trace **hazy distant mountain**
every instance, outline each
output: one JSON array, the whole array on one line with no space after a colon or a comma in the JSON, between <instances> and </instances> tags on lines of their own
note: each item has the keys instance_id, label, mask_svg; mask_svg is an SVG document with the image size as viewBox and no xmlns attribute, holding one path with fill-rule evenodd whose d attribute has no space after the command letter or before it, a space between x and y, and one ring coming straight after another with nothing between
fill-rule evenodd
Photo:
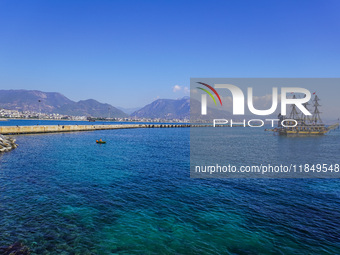
<instances>
[{"instance_id":1,"label":"hazy distant mountain","mask_svg":"<svg viewBox=\"0 0 340 255\"><path fill-rule=\"evenodd\" d=\"M180 119L189 118L190 110L190 99L187 97L184 98L175 100L176 99L159 99L132 113L131 115L132 117L147 118L151 118L174 119Z\"/></svg>"},{"instance_id":2,"label":"hazy distant mountain","mask_svg":"<svg viewBox=\"0 0 340 255\"><path fill-rule=\"evenodd\" d=\"M192 121L205 121L212 122L214 118L215 119L224 119L232 117L232 114L228 111L215 109L213 108L207 107L207 115L201 115L201 104L199 101L192 99L191 100L190 119Z\"/></svg>"},{"instance_id":3,"label":"hazy distant mountain","mask_svg":"<svg viewBox=\"0 0 340 255\"><path fill-rule=\"evenodd\" d=\"M45 92L33 90L0 90L0 108L24 111L31 111L38 112L40 108L42 113L57 113L65 115L71 115L99 117L120 117L127 117L128 115L116 108L108 104L104 104L92 99L84 100L77 102L71 100L59 93L53 92Z\"/></svg>"},{"instance_id":4,"label":"hazy distant mountain","mask_svg":"<svg viewBox=\"0 0 340 255\"><path fill-rule=\"evenodd\" d=\"M137 111L143 107L126 108L120 107L115 107L117 108L125 113L130 115L132 113L136 111Z\"/></svg>"},{"instance_id":5,"label":"hazy distant mountain","mask_svg":"<svg viewBox=\"0 0 340 255\"><path fill-rule=\"evenodd\" d=\"M201 114L201 107L200 102L192 99L191 101L189 97L185 97L177 100L171 99L159 99L147 105L141 109L132 113L130 116L134 117L143 118L150 118L173 119L182 119L189 118L194 121L205 120L203 121L208 121L219 118L226 118L231 116L230 112L213 109L209 107L207 109L207 115L203 116Z\"/></svg>"}]
</instances>

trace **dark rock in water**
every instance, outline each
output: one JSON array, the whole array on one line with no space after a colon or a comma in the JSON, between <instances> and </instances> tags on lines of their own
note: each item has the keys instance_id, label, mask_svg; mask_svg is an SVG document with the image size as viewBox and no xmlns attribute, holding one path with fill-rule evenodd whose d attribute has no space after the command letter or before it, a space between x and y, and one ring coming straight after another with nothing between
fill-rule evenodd
<instances>
[{"instance_id":1,"label":"dark rock in water","mask_svg":"<svg viewBox=\"0 0 340 255\"><path fill-rule=\"evenodd\" d=\"M30 253L29 248L25 246L22 243L18 242L17 242L12 245L7 247L0 247L0 254L3 255L29 255Z\"/></svg>"}]
</instances>

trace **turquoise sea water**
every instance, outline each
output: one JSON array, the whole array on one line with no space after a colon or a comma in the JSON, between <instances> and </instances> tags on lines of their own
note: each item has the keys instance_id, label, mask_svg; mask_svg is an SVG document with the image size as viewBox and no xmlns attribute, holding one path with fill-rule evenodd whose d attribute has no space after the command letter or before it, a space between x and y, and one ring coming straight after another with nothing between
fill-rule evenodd
<instances>
[{"instance_id":1,"label":"turquoise sea water","mask_svg":"<svg viewBox=\"0 0 340 255\"><path fill-rule=\"evenodd\" d=\"M18 148L8 153L0 154L0 246L9 245L19 240L31 248L32 254L310 254L340 254L340 180L333 179L191 179L189 171L189 129L185 128L163 129L106 130L105 131L17 136ZM263 137L293 148L293 140L280 140L263 132ZM332 133L332 141L338 141L340 131ZM108 142L104 145L95 144L95 140L101 138ZM234 155L240 160L247 156L241 152Z\"/></svg>"}]
</instances>

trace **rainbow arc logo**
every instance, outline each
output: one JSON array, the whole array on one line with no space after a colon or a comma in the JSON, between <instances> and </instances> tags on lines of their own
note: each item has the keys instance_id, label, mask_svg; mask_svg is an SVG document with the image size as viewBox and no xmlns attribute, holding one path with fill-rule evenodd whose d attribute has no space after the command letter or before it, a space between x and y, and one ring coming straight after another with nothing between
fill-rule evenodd
<instances>
[{"instance_id":1,"label":"rainbow arc logo","mask_svg":"<svg viewBox=\"0 0 340 255\"><path fill-rule=\"evenodd\" d=\"M222 107L222 102L220 97L216 90L211 86L207 84L200 82L196 82L198 83L204 86L205 86L211 90L217 97L218 98L221 105ZM217 104L217 103L213 95L209 90L199 87L196 87L199 89L207 93L213 100L215 104L216 106Z\"/></svg>"}]
</instances>

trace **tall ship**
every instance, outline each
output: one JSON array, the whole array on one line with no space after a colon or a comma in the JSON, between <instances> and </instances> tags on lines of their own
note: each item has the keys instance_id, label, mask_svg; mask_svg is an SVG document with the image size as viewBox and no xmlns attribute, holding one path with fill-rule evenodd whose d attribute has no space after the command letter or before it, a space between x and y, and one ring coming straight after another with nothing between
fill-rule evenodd
<instances>
[{"instance_id":1,"label":"tall ship","mask_svg":"<svg viewBox=\"0 0 340 255\"><path fill-rule=\"evenodd\" d=\"M278 127L273 130L280 135L293 136L314 136L323 135L330 131L339 127L339 123L334 124L327 127L323 122L320 115L321 115L319 108L321 105L319 104L320 98L315 94L314 98L312 102L313 111L311 116L308 116L298 111L296 105L292 105L291 108L290 113L288 118L284 117L283 115L279 114L278 118L280 119ZM286 127L282 126L281 122L286 119L285 126L293 126L297 123L296 127ZM303 104L305 108L309 111L310 104L307 102ZM295 94L292 98L296 98ZM288 121L290 120L296 120L294 121Z\"/></svg>"}]
</instances>

